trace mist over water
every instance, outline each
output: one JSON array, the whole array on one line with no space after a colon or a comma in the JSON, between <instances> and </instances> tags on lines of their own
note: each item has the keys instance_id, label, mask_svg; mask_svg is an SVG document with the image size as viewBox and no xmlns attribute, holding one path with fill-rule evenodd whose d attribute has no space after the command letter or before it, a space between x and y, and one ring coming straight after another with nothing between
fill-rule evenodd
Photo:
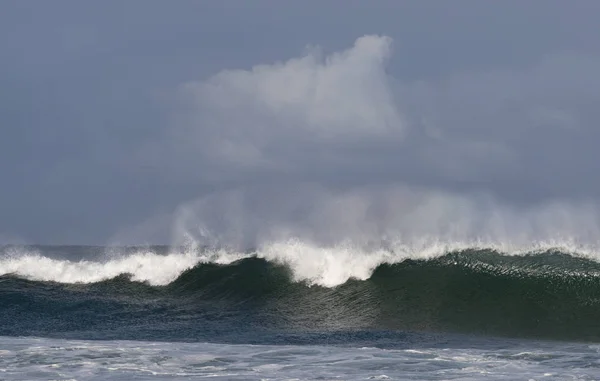
<instances>
[{"instance_id":1,"label":"mist over water","mask_svg":"<svg viewBox=\"0 0 600 381\"><path fill-rule=\"evenodd\" d=\"M341 191L329 190L313 183L274 189L260 186L215 194L181 206L175 218L174 241L178 246L211 248L217 252L241 253L252 251L256 256L289 266L298 280L307 280L323 285L332 286L340 284L351 278L366 279L375 267L383 263L395 263L407 259L427 259L464 249L489 249L508 255L556 250L593 259L598 258L598 215L594 203L542 203L533 207L519 208L501 204L486 194L454 194L397 185Z\"/></svg>"},{"instance_id":2,"label":"mist over water","mask_svg":"<svg viewBox=\"0 0 600 381\"><path fill-rule=\"evenodd\" d=\"M341 335L347 344L365 341L375 345L385 338L407 332L480 335L589 341L600 338L597 328L600 294L600 252L597 240L597 214L592 204L551 203L520 209L505 205L484 194L453 194L399 186L357 189L350 191L333 190L312 184L282 188L258 186L219 193L182 205L175 215L172 246L90 247L5 246L0 254L0 299L5 305L0 335L35 335L70 338L206 341L273 344L328 344ZM240 331L241 327L252 327L254 334Z\"/></svg>"},{"instance_id":3,"label":"mist over water","mask_svg":"<svg viewBox=\"0 0 600 381\"><path fill-rule=\"evenodd\" d=\"M399 263L406 260L433 259L453 252L491 250L501 255L522 255L555 251L596 261L600 259L597 212L592 204L551 203L520 209L500 204L487 195L475 194L470 197L402 186L348 191L334 191L312 184L274 189L263 186L219 193L182 205L175 214L172 245L163 247L111 248L82 251L78 257L65 257L60 250L37 249L30 246L6 246L0 258L0 275L12 274L33 280L67 283L92 283L114 278L123 274L131 274L131 281L146 282L151 285L167 285L188 269L206 263L229 264L242 258L257 257L289 268L294 281L329 287L338 286L351 279L367 280L379 265Z\"/></svg>"}]
</instances>

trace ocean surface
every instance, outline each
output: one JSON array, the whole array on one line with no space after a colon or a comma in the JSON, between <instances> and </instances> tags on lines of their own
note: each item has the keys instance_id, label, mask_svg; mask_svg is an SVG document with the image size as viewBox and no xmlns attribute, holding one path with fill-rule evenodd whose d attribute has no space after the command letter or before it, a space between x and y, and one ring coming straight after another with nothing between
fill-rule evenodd
<instances>
[{"instance_id":1,"label":"ocean surface","mask_svg":"<svg viewBox=\"0 0 600 381\"><path fill-rule=\"evenodd\" d=\"M437 245L412 251L393 249L360 250L347 246L320 249L301 242L286 242L255 250L240 252L202 248L53 246L4 246L0 248L0 380L192 379L206 377L226 379L362 380L371 379L423 380L464 380L489 379L516 380L600 380L600 265L592 251L576 247L540 245L517 249L471 245Z\"/></svg>"}]
</instances>

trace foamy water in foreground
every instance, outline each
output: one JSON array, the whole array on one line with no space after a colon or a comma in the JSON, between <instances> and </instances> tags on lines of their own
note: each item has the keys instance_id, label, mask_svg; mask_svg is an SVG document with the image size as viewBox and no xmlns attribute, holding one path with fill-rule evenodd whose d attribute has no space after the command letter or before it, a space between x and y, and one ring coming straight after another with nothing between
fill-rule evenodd
<instances>
[{"instance_id":1,"label":"foamy water in foreground","mask_svg":"<svg viewBox=\"0 0 600 381\"><path fill-rule=\"evenodd\" d=\"M40 338L20 338L0 337L0 380L32 380L36 379L55 380L161 380L206 378L229 380L324 380L357 380L380 379L406 380L595 380L600 378L600 345L524 342L507 344L501 341L487 343L483 341L476 349L443 347L390 350L374 348L353 348L330 346L265 346L192 343L171 343L116 341L71 341Z\"/></svg>"}]
</instances>

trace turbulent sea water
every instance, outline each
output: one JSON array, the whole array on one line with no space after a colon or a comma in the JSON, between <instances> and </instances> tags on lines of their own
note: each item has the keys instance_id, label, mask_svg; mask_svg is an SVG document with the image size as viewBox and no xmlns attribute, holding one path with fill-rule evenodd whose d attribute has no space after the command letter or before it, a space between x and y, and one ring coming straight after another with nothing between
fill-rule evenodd
<instances>
[{"instance_id":1,"label":"turbulent sea water","mask_svg":"<svg viewBox=\"0 0 600 381\"><path fill-rule=\"evenodd\" d=\"M166 379L207 376L228 379L506 379L600 379L600 299L600 265L590 251L538 246L516 252L465 246L437 246L433 249L408 252L381 249L368 251L344 247L321 249L297 242L276 245L243 254L218 250L153 247L112 248L65 246L4 246L0 252L0 379Z\"/></svg>"}]
</instances>

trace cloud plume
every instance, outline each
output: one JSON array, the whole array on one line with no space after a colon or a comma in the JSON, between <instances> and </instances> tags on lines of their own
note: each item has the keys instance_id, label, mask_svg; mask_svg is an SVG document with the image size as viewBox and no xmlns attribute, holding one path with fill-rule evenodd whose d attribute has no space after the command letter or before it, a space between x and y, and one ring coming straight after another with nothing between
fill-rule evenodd
<instances>
[{"instance_id":1,"label":"cloud plume","mask_svg":"<svg viewBox=\"0 0 600 381\"><path fill-rule=\"evenodd\" d=\"M358 39L352 47L344 51L324 56L318 47L309 48L302 57L273 64L256 66L249 70L225 70L204 81L186 83L181 88L180 94L185 101L185 110L178 114L176 127L170 130L165 139L170 142L171 153L180 163L201 158L203 167L199 168L195 175L211 181L230 180L240 173L273 173L302 175L312 168L327 170L337 169L335 162L351 164L352 156L370 154L361 151L364 147L382 144L398 146L402 143L405 127L395 100L385 68L392 49L391 38L383 36L365 36Z\"/></svg>"},{"instance_id":2,"label":"cloud plume","mask_svg":"<svg viewBox=\"0 0 600 381\"><path fill-rule=\"evenodd\" d=\"M416 241L427 239L454 241L516 242L521 245L535 241L594 242L598 221L595 192L600 192L600 185L589 176L589 140L598 134L590 122L598 119L587 101L600 96L584 79L596 73L593 57L552 56L524 71L494 71L458 74L438 81L398 81L387 72L393 45L390 37L373 35L358 38L352 47L337 53L325 54L316 46L300 57L244 70L224 70L205 80L185 83L179 91L185 105L159 145L151 147L160 165L167 165L170 174L213 186L213 193L182 204L175 216L175 242L185 236L242 248L294 237L325 245L351 240L363 246L372 240ZM575 188L574 180L579 180L588 186ZM579 143L582 150L571 149Z\"/></svg>"}]
</instances>

